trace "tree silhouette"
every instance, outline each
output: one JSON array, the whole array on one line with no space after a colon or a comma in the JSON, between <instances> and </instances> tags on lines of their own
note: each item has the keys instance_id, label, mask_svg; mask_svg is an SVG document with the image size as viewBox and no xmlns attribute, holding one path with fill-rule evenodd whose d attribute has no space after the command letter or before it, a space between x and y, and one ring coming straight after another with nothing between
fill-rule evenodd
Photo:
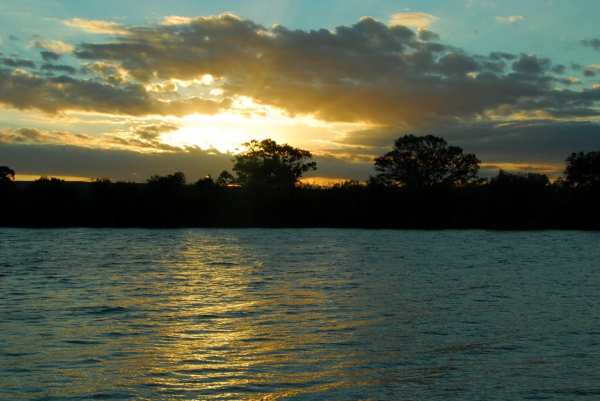
<instances>
[{"instance_id":1,"label":"tree silhouette","mask_svg":"<svg viewBox=\"0 0 600 401\"><path fill-rule=\"evenodd\" d=\"M449 146L444 139L430 135L422 137L417 137L413 135L406 135L395 140L393 150L375 159L375 170L381 172L375 178L382 183L409 186L424 186L438 183L463 184L476 180L480 162L474 154L463 154L463 149L457 146Z\"/></svg>"},{"instance_id":2,"label":"tree silhouette","mask_svg":"<svg viewBox=\"0 0 600 401\"><path fill-rule=\"evenodd\" d=\"M216 183L220 186L226 186L231 185L235 183L235 179L233 175L226 170L223 170L217 179Z\"/></svg>"},{"instance_id":3,"label":"tree silhouette","mask_svg":"<svg viewBox=\"0 0 600 401\"><path fill-rule=\"evenodd\" d=\"M260 142L254 140L241 144L248 149L239 155L234 156L235 163L233 169L237 176L235 182L243 186L249 186L254 185L270 187L279 187L294 186L303 173L310 170L316 170L316 162L305 162L313 157L309 151L295 148L287 144L279 145L274 141L270 139L266 139Z\"/></svg>"},{"instance_id":4,"label":"tree silhouette","mask_svg":"<svg viewBox=\"0 0 600 401\"><path fill-rule=\"evenodd\" d=\"M153 185L157 185L163 187L178 187L183 186L186 182L186 178L183 172L177 172L163 177L164 176L155 175L150 178L146 180L148 184Z\"/></svg>"},{"instance_id":5,"label":"tree silhouette","mask_svg":"<svg viewBox=\"0 0 600 401\"><path fill-rule=\"evenodd\" d=\"M15 171L6 166L0 166L0 182L12 182L15 177Z\"/></svg>"},{"instance_id":6,"label":"tree silhouette","mask_svg":"<svg viewBox=\"0 0 600 401\"><path fill-rule=\"evenodd\" d=\"M581 187L600 185L600 152L593 151L586 153L582 152L576 153L572 153L566 160L566 168L564 171L566 178L566 182L570 185Z\"/></svg>"}]
</instances>

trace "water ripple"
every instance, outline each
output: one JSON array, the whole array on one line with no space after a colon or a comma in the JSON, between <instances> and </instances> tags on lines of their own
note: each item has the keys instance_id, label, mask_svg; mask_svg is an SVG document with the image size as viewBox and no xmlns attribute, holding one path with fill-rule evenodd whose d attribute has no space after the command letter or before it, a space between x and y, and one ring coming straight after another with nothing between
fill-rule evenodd
<instances>
[{"instance_id":1,"label":"water ripple","mask_svg":"<svg viewBox=\"0 0 600 401\"><path fill-rule=\"evenodd\" d=\"M600 233L588 232L391 231L387 230L202 230L104 230L82 229L50 230L0 229L0 399L76 400L93 399L212 399L227 400L328 399L345 400L368 399L593 399L599 397L600 346Z\"/></svg>"}]
</instances>

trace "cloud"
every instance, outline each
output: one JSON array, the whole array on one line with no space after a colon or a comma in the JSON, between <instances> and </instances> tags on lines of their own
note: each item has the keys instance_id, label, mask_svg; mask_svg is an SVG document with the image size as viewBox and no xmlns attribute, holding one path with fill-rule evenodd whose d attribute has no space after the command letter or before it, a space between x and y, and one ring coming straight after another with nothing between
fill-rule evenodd
<instances>
[{"instance_id":1,"label":"cloud","mask_svg":"<svg viewBox=\"0 0 600 401\"><path fill-rule=\"evenodd\" d=\"M520 73L528 75L538 75L543 73L550 68L551 64L550 60L546 58L540 59L533 55L522 54L520 58L513 63L512 66L513 70Z\"/></svg>"},{"instance_id":2,"label":"cloud","mask_svg":"<svg viewBox=\"0 0 600 401\"><path fill-rule=\"evenodd\" d=\"M48 62L57 61L62 57L62 55L58 53L49 51L41 51L40 53L44 61Z\"/></svg>"},{"instance_id":3,"label":"cloud","mask_svg":"<svg viewBox=\"0 0 600 401\"><path fill-rule=\"evenodd\" d=\"M67 144L80 146L84 146L100 142L99 139L85 134L72 134L67 132L56 130L48 131L30 127L21 127L14 130L10 128L6 128L0 129L0 143L33 143L56 144Z\"/></svg>"},{"instance_id":4,"label":"cloud","mask_svg":"<svg viewBox=\"0 0 600 401\"><path fill-rule=\"evenodd\" d=\"M596 38L588 40L586 39L581 39L580 43L585 46L591 47L595 50L600 50L600 39L594 39Z\"/></svg>"},{"instance_id":5,"label":"cloud","mask_svg":"<svg viewBox=\"0 0 600 401\"><path fill-rule=\"evenodd\" d=\"M126 84L131 83L131 77L129 77L127 71L126 71L118 66L109 63L101 62L96 62L92 63L84 63L81 69L82 73L86 73L90 72L98 75L100 79L101 79L111 85L122 85Z\"/></svg>"},{"instance_id":6,"label":"cloud","mask_svg":"<svg viewBox=\"0 0 600 401\"><path fill-rule=\"evenodd\" d=\"M128 33L128 31L124 29L121 24L114 22L103 21L97 20L88 20L77 18L75 18L69 21L63 21L64 24L68 26L78 28L86 32L101 34L117 34L122 35Z\"/></svg>"},{"instance_id":7,"label":"cloud","mask_svg":"<svg viewBox=\"0 0 600 401\"><path fill-rule=\"evenodd\" d=\"M422 26L420 27L428 26L432 23L438 20L439 18L430 14L422 12L410 12L408 13L402 13L394 14L390 22L390 26L398 25L409 26Z\"/></svg>"},{"instance_id":8,"label":"cloud","mask_svg":"<svg viewBox=\"0 0 600 401\"><path fill-rule=\"evenodd\" d=\"M600 65L589 65L584 68L583 71L584 76L588 77L592 77L596 76L596 74L600 73Z\"/></svg>"},{"instance_id":9,"label":"cloud","mask_svg":"<svg viewBox=\"0 0 600 401\"><path fill-rule=\"evenodd\" d=\"M188 24L192 22L193 18L187 17L178 16L172 15L174 16L166 16L161 24L164 25L179 25Z\"/></svg>"},{"instance_id":10,"label":"cloud","mask_svg":"<svg viewBox=\"0 0 600 401\"><path fill-rule=\"evenodd\" d=\"M512 25L516 24L519 20L524 20L524 17L519 15L512 15L514 16L504 17L495 17L496 21L501 24L507 24Z\"/></svg>"},{"instance_id":11,"label":"cloud","mask_svg":"<svg viewBox=\"0 0 600 401\"><path fill-rule=\"evenodd\" d=\"M29 60L25 59L14 59L4 56L6 57L0 57L0 62L4 65L12 67L34 68L37 67L35 63Z\"/></svg>"},{"instance_id":12,"label":"cloud","mask_svg":"<svg viewBox=\"0 0 600 401\"><path fill-rule=\"evenodd\" d=\"M0 102L6 106L22 110L36 109L49 113L55 113L72 110L119 115L142 116L154 115L182 117L193 113L213 115L220 111L231 107L232 100L227 98L220 100L209 100L197 97L193 97L171 101L162 101L151 96L143 85L134 83L116 86L87 79L77 79L64 76L44 78L21 70L10 71L0 69Z\"/></svg>"},{"instance_id":13,"label":"cloud","mask_svg":"<svg viewBox=\"0 0 600 401\"><path fill-rule=\"evenodd\" d=\"M114 181L121 180L142 182L156 174L165 175L180 171L184 172L190 183L204 177L207 173L216 178L223 169L232 169L231 155L221 153L214 149L204 150L197 148L188 148L179 152L143 153L125 150L83 148L77 146L41 144L9 144L0 142L0 159L2 163L12 168L18 174L60 176L107 177Z\"/></svg>"},{"instance_id":14,"label":"cloud","mask_svg":"<svg viewBox=\"0 0 600 401\"><path fill-rule=\"evenodd\" d=\"M65 43L61 41L53 40L37 39L39 40L34 40L30 42L29 47L35 47L49 50L56 53L65 53L72 52L75 48L75 46Z\"/></svg>"},{"instance_id":15,"label":"cloud","mask_svg":"<svg viewBox=\"0 0 600 401\"><path fill-rule=\"evenodd\" d=\"M474 71L480 71L481 67L475 59L461 52L448 52L442 57L440 59L438 63L438 70L443 74L447 76L464 76L468 73Z\"/></svg>"},{"instance_id":16,"label":"cloud","mask_svg":"<svg viewBox=\"0 0 600 401\"><path fill-rule=\"evenodd\" d=\"M439 39L439 34L435 33L428 29L419 26L418 30L419 38L425 41L436 40L434 39Z\"/></svg>"},{"instance_id":17,"label":"cloud","mask_svg":"<svg viewBox=\"0 0 600 401\"><path fill-rule=\"evenodd\" d=\"M161 134L169 132L178 130L180 128L173 125L165 124L160 125L142 125L132 126L132 129L136 136L142 139L147 140L154 140L158 138Z\"/></svg>"},{"instance_id":18,"label":"cloud","mask_svg":"<svg viewBox=\"0 0 600 401\"><path fill-rule=\"evenodd\" d=\"M168 152L184 152L186 148L169 145L161 141L160 135L179 130L179 127L168 124L146 124L144 125L133 125L126 131L119 131L105 134L101 136L93 136L86 134L75 134L64 131L55 130L49 131L31 127L21 127L16 129L8 128L0 129L0 143L15 144L41 144L77 146L87 148L126 150L135 151L143 153Z\"/></svg>"},{"instance_id":19,"label":"cloud","mask_svg":"<svg viewBox=\"0 0 600 401\"><path fill-rule=\"evenodd\" d=\"M581 84L581 80L577 78L573 77L568 77L570 78L558 79L557 82L558 82L568 86L572 85Z\"/></svg>"},{"instance_id":20,"label":"cloud","mask_svg":"<svg viewBox=\"0 0 600 401\"><path fill-rule=\"evenodd\" d=\"M48 63L46 63L39 68L42 70L47 70L54 71L65 72L69 74L76 74L77 70L73 67L66 65L56 65Z\"/></svg>"},{"instance_id":21,"label":"cloud","mask_svg":"<svg viewBox=\"0 0 600 401\"><path fill-rule=\"evenodd\" d=\"M169 80L167 81L156 83L154 83L148 86L147 89L152 92L163 93L173 93L177 91L177 86L173 81Z\"/></svg>"}]
</instances>

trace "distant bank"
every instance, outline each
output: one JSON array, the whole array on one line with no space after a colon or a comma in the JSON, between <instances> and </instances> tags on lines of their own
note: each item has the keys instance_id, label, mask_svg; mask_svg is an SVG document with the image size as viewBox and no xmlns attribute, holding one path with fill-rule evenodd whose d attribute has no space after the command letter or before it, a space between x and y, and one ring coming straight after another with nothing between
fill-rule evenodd
<instances>
[{"instance_id":1,"label":"distant bank","mask_svg":"<svg viewBox=\"0 0 600 401\"><path fill-rule=\"evenodd\" d=\"M219 186L208 178L192 184L166 180L158 180L144 184L125 182L112 183L106 180L91 182L66 182L56 179L45 179L32 182L11 182L0 185L0 226L10 227L297 227L424 229L486 229L509 230L567 229L600 230L600 186L576 187L536 180L536 176L505 174L505 178L479 185L455 186L442 184L419 187L402 187L352 181L325 187L302 186L278 188Z\"/></svg>"}]
</instances>

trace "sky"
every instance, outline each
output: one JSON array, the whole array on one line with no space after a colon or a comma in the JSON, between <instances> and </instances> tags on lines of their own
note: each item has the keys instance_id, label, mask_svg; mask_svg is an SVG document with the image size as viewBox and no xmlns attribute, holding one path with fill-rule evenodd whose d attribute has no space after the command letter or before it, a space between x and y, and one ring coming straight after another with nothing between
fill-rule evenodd
<instances>
[{"instance_id":1,"label":"sky","mask_svg":"<svg viewBox=\"0 0 600 401\"><path fill-rule=\"evenodd\" d=\"M44 175L79 181L94 178L142 182L151 176L183 171L190 182L232 168L232 155L243 150L242 143L267 138L311 151L318 170L304 176L310 182L343 179L365 180L374 173L373 159L391 150L394 139L407 134L438 136L481 159L481 176L495 176L499 170L543 173L555 178L561 175L566 157L573 152L600 151L600 30L597 22L600 0L501 0L329 0L118 1L84 2L73 0L0 0L0 163L15 170L18 180L29 180Z\"/></svg>"}]
</instances>

